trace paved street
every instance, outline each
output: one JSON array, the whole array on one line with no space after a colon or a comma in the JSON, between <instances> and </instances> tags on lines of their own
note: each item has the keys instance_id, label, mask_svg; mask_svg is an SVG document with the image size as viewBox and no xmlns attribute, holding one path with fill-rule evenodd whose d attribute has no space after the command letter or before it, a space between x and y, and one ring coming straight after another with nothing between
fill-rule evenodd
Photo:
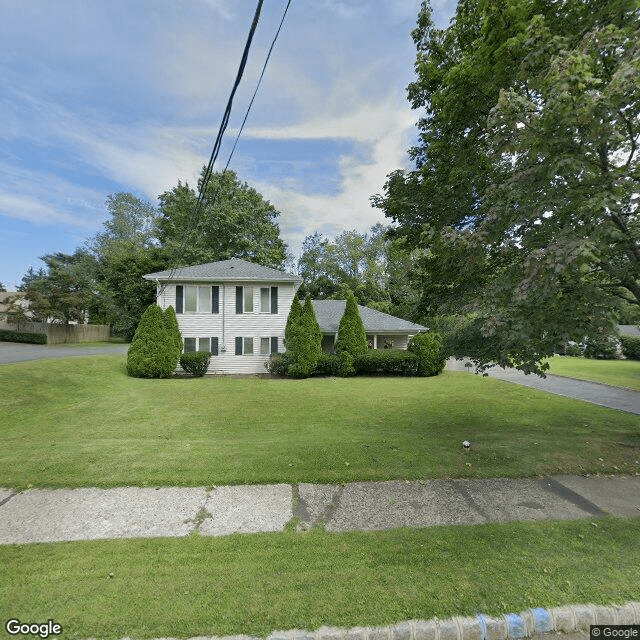
<instances>
[{"instance_id":1,"label":"paved street","mask_svg":"<svg viewBox=\"0 0 640 640\"><path fill-rule=\"evenodd\" d=\"M0 364L6 364L32 360L55 358L63 358L90 355L123 354L127 352L129 344L116 344L100 346L81 346L80 344L68 345L41 345L7 342L0 342Z\"/></svg>"}]
</instances>

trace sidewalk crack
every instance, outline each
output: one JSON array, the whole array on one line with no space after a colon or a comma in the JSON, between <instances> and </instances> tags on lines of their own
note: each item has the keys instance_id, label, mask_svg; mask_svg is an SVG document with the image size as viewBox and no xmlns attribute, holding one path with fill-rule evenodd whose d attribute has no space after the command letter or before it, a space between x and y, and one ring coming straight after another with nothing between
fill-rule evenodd
<instances>
[{"instance_id":1,"label":"sidewalk crack","mask_svg":"<svg viewBox=\"0 0 640 640\"><path fill-rule=\"evenodd\" d=\"M609 515L608 513L583 496L577 493L551 477L546 477L538 481L538 485L547 491L556 495L573 504L582 510L594 516L604 516Z\"/></svg>"},{"instance_id":2,"label":"sidewalk crack","mask_svg":"<svg viewBox=\"0 0 640 640\"><path fill-rule=\"evenodd\" d=\"M461 480L452 480L451 483L455 489L464 499L470 507L471 507L488 522L491 521L491 518L487 512L480 506L476 503L472 496L464 485L464 482Z\"/></svg>"},{"instance_id":3,"label":"sidewalk crack","mask_svg":"<svg viewBox=\"0 0 640 640\"><path fill-rule=\"evenodd\" d=\"M9 495L9 496L0 501L0 507L4 505L9 502L12 498L16 496L20 492L15 491L14 492Z\"/></svg>"}]
</instances>

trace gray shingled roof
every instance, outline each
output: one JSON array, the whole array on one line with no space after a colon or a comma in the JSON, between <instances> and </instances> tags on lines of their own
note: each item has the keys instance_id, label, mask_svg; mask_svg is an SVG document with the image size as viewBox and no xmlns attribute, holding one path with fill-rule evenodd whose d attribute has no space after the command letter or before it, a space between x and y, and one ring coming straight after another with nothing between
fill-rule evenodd
<instances>
[{"instance_id":1,"label":"gray shingled roof","mask_svg":"<svg viewBox=\"0 0 640 640\"><path fill-rule=\"evenodd\" d=\"M415 334L428 329L425 327L364 306L358 305L360 315L367 333L398 333ZM346 300L312 300L318 322L323 333L336 333L346 305Z\"/></svg>"},{"instance_id":2,"label":"gray shingled roof","mask_svg":"<svg viewBox=\"0 0 640 640\"><path fill-rule=\"evenodd\" d=\"M638 326L632 325L618 325L618 331L619 335L633 336L638 337L640 336L640 330Z\"/></svg>"},{"instance_id":3,"label":"gray shingled roof","mask_svg":"<svg viewBox=\"0 0 640 640\"><path fill-rule=\"evenodd\" d=\"M239 259L227 260L169 270L148 274L142 277L148 280L172 281L224 281L235 280L240 281L253 280L279 282L300 282L300 277L288 273Z\"/></svg>"}]
</instances>

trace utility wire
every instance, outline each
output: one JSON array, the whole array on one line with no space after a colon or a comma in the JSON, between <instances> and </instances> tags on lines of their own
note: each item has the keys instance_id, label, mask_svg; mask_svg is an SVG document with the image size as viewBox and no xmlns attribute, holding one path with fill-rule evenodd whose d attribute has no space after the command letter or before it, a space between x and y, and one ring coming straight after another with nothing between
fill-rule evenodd
<instances>
[{"instance_id":1,"label":"utility wire","mask_svg":"<svg viewBox=\"0 0 640 640\"><path fill-rule=\"evenodd\" d=\"M239 67L233 87L228 100L208 164L202 182L197 201L187 223L183 238L177 254L181 254L186 246L189 237L195 226L196 221L205 198L206 188L211 177L214 164L219 153L223 136L227 126L231 112L234 97L243 75L252 41L258 24L264 0L258 0L256 8ZM172 267L169 276L169 280L175 275L176 267ZM167 286L164 283L158 295L162 294Z\"/></svg>"},{"instance_id":2,"label":"utility wire","mask_svg":"<svg viewBox=\"0 0 640 640\"><path fill-rule=\"evenodd\" d=\"M186 242L191 231L204 201L204 195L213 171L213 167L217 158L221 145L223 135L228 123L234 95L243 73L252 39L258 22L263 0L259 0L252 25L240 66L215 143L200 190L199 196L180 250L186 246ZM272 53L282 28L292 0L288 0L283 15L269 49L256 86L226 164L222 172L221 179L227 171L243 130L259 89ZM221 183L211 202L214 206L222 186ZM176 271L175 267L170 271L169 280L173 277ZM160 294L164 292L166 283L162 286Z\"/></svg>"},{"instance_id":3,"label":"utility wire","mask_svg":"<svg viewBox=\"0 0 640 640\"><path fill-rule=\"evenodd\" d=\"M241 135L260 86L268 64L270 57L280 33L281 30L292 0L288 0L288 1L278 28L271 44L255 89L249 104L232 149L224 169L223 174L228 168Z\"/></svg>"}]
</instances>

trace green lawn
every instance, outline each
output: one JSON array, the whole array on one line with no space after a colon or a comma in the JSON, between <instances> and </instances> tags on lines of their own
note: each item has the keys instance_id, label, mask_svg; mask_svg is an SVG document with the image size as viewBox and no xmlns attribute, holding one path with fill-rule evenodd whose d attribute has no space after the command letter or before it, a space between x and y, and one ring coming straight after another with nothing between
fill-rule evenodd
<instances>
[{"instance_id":1,"label":"green lawn","mask_svg":"<svg viewBox=\"0 0 640 640\"><path fill-rule=\"evenodd\" d=\"M446 618L453 615L498 614L579 602L618 603L640 600L640 544L640 518L626 519L607 518L594 521L533 522L391 530L386 532L329 534L317 530L305 533L236 535L222 538L148 539L0 546L3 579L0 583L0 618L43 622L51 618L63 626L64 638L145 638L243 634L266 635L275 630L300 629L313 630L323 626L381 626L411 619Z\"/></svg>"},{"instance_id":2,"label":"green lawn","mask_svg":"<svg viewBox=\"0 0 640 640\"><path fill-rule=\"evenodd\" d=\"M550 368L549 373L598 382L620 387L625 387L640 390L640 361L628 360L601 360L564 356L555 356L549 360Z\"/></svg>"},{"instance_id":3,"label":"green lawn","mask_svg":"<svg viewBox=\"0 0 640 640\"><path fill-rule=\"evenodd\" d=\"M98 356L12 364L0 367L0 486L22 489L31 486L148 486L288 482L337 482L396 478L529 476L549 473L636 472L640 456L640 417L465 373L449 373L433 378L377 378L289 380L245 378L142 380L126 377L123 356ZM202 537L98 541L0 546L0 619L60 622L66 638L187 637L203 634L267 634L277 629L386 625L408 619L517 612L533 606L553 606L576 602L620 603L640 599L640 518L605 518L570 522L524 522L361 533L330 534L318 528L308 532ZM474 442L470 453L460 450L464 438Z\"/></svg>"},{"instance_id":4,"label":"green lawn","mask_svg":"<svg viewBox=\"0 0 640 640\"><path fill-rule=\"evenodd\" d=\"M124 356L99 356L12 364L0 367L0 486L20 489L31 486L71 487L90 486L205 486L223 484L302 482L336 483L363 480L465 477L516 477L560 473L634 473L640 458L640 417L498 381L462 373L447 373L434 378L374 378L293 380L220 378L145 380L126 377ZM461 451L464 438L474 443L469 454Z\"/></svg>"}]
</instances>

